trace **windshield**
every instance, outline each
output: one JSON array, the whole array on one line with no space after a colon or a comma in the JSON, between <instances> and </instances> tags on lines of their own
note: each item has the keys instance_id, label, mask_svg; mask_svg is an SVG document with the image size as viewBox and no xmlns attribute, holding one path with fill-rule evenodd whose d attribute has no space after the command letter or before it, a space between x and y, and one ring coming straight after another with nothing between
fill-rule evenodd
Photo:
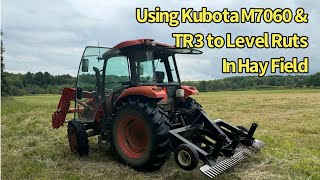
<instances>
[{"instance_id":1,"label":"windshield","mask_svg":"<svg viewBox=\"0 0 320 180\"><path fill-rule=\"evenodd\" d=\"M137 62L137 66L138 65L140 69L139 76L139 80L140 84L147 83L151 84L162 83L177 83L179 82L177 76L177 75L172 56L168 56L165 60L158 58L151 60ZM168 70L172 77L170 79L166 70L166 66L165 61L167 61L168 63Z\"/></svg>"},{"instance_id":2,"label":"windshield","mask_svg":"<svg viewBox=\"0 0 320 180\"><path fill-rule=\"evenodd\" d=\"M136 67L137 82L140 84L158 84L167 83L165 84L172 83L179 83L175 66L174 59L173 55L156 54L158 53L153 51L152 51L149 51L145 52L141 52L141 54L138 53L131 57L131 60L133 60Z\"/></svg>"},{"instance_id":3,"label":"windshield","mask_svg":"<svg viewBox=\"0 0 320 180\"><path fill-rule=\"evenodd\" d=\"M166 83L177 84L180 82L176 67L175 61L174 54L169 48L141 48L139 49L122 50L116 49L111 49L105 52L102 56L106 63L106 75L110 76L106 78L111 81L105 81L106 84L114 83L113 89L121 87L121 84L159 84ZM128 78L130 75L131 79Z\"/></svg>"},{"instance_id":4,"label":"windshield","mask_svg":"<svg viewBox=\"0 0 320 180\"><path fill-rule=\"evenodd\" d=\"M163 84L161 83L168 84L175 84L180 83L180 80L176 63L175 58L175 54L202 54L202 51L196 49L184 48L176 48L160 47L156 47L151 50L138 52L135 52L133 56L136 63L137 71L137 75L139 84Z\"/></svg>"}]
</instances>

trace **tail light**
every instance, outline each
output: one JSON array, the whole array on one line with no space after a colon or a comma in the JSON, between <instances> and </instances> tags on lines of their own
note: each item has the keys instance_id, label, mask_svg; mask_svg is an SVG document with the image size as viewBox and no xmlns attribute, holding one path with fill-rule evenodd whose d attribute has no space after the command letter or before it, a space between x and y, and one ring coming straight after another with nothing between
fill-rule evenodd
<instances>
[{"instance_id":1,"label":"tail light","mask_svg":"<svg viewBox=\"0 0 320 180\"><path fill-rule=\"evenodd\" d=\"M176 97L180 98L184 97L184 89L177 89L176 92Z\"/></svg>"},{"instance_id":2,"label":"tail light","mask_svg":"<svg viewBox=\"0 0 320 180\"><path fill-rule=\"evenodd\" d=\"M163 90L163 88L161 87L155 87L151 89L154 90L152 91L159 92Z\"/></svg>"}]
</instances>

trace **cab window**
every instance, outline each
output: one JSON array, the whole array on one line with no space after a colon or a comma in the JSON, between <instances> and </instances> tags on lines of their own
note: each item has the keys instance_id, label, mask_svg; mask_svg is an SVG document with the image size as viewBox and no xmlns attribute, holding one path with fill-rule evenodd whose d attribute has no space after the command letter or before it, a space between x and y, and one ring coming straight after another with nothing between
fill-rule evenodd
<instances>
[{"instance_id":1,"label":"cab window","mask_svg":"<svg viewBox=\"0 0 320 180\"><path fill-rule=\"evenodd\" d=\"M129 71L128 61L127 57L123 56L119 56L115 57L111 57L111 58L107 60L106 69L106 78L105 82L106 84L106 88L113 91L121 87L126 84L129 84L130 80Z\"/></svg>"}]
</instances>

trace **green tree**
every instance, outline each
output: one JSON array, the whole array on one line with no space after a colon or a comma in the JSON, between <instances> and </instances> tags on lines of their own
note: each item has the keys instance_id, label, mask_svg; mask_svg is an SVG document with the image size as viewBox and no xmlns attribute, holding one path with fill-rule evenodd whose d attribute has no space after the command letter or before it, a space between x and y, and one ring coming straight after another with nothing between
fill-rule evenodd
<instances>
[{"instance_id":1,"label":"green tree","mask_svg":"<svg viewBox=\"0 0 320 180\"><path fill-rule=\"evenodd\" d=\"M36 74L35 72L34 80L36 84L37 85L41 87L44 87L44 74L41 72L37 72Z\"/></svg>"},{"instance_id":2,"label":"green tree","mask_svg":"<svg viewBox=\"0 0 320 180\"><path fill-rule=\"evenodd\" d=\"M23 82L24 86L31 85L29 84L34 84L34 74L30 72L26 72L28 73L25 75L24 74Z\"/></svg>"},{"instance_id":3,"label":"green tree","mask_svg":"<svg viewBox=\"0 0 320 180\"><path fill-rule=\"evenodd\" d=\"M46 87L51 84L51 75L47 72L46 71L43 75L43 79L44 87Z\"/></svg>"},{"instance_id":4,"label":"green tree","mask_svg":"<svg viewBox=\"0 0 320 180\"><path fill-rule=\"evenodd\" d=\"M7 95L9 91L8 88L6 78L4 71L5 66L4 61L4 55L5 49L3 43L3 32L1 28L1 95L3 96Z\"/></svg>"},{"instance_id":5,"label":"green tree","mask_svg":"<svg viewBox=\"0 0 320 180\"><path fill-rule=\"evenodd\" d=\"M3 39L2 41L3 37L3 32L1 28L1 73L3 73L5 66L3 61L4 61L3 53L5 52L5 49L3 45Z\"/></svg>"},{"instance_id":6,"label":"green tree","mask_svg":"<svg viewBox=\"0 0 320 180\"><path fill-rule=\"evenodd\" d=\"M208 91L207 90L207 82L205 81L201 81L199 84L199 91L204 92Z\"/></svg>"},{"instance_id":7,"label":"green tree","mask_svg":"<svg viewBox=\"0 0 320 180\"><path fill-rule=\"evenodd\" d=\"M307 86L310 87L320 87L320 72L317 73L309 76L309 77L307 81Z\"/></svg>"}]
</instances>

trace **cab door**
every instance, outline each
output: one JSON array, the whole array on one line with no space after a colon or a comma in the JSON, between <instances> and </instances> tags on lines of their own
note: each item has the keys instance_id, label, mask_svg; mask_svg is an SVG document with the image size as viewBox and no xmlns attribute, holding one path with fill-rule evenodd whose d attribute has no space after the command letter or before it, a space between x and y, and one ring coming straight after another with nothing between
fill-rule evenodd
<instances>
[{"instance_id":1,"label":"cab door","mask_svg":"<svg viewBox=\"0 0 320 180\"><path fill-rule=\"evenodd\" d=\"M77 95L75 103L75 119L84 122L93 122L95 119L97 113L99 112L101 104L103 101L102 96L98 94L103 90L104 86L102 83L103 77L102 79L105 61L102 57L103 54L111 48L97 47L86 47L82 57L78 72L77 81L76 88L77 86Z\"/></svg>"}]
</instances>

